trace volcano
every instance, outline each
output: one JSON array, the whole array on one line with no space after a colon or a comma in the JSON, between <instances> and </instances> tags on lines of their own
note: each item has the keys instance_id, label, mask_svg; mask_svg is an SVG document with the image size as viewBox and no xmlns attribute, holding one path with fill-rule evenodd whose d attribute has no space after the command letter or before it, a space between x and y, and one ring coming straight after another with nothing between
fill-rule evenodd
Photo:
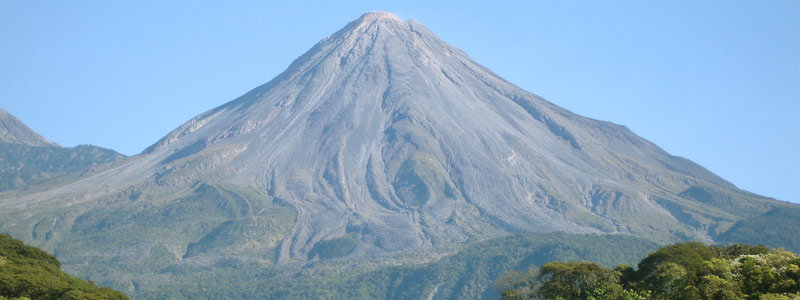
<instances>
[{"instance_id":1,"label":"volcano","mask_svg":"<svg viewBox=\"0 0 800 300\"><path fill-rule=\"evenodd\" d=\"M467 54L443 41L415 20L403 21L389 12L367 13L317 44L274 79L229 102L193 118L142 152L92 176L43 190L0 194L0 230L57 254L67 269L86 274L96 265L124 266L144 272L157 272L170 265L209 266L229 258L267 266L302 264L318 260L370 257L463 244L467 241L522 232L549 232L629 234L661 243L690 240L711 241L738 221L788 204L744 191L689 160L672 155L620 125L580 116L518 87L472 60Z\"/></svg>"}]
</instances>

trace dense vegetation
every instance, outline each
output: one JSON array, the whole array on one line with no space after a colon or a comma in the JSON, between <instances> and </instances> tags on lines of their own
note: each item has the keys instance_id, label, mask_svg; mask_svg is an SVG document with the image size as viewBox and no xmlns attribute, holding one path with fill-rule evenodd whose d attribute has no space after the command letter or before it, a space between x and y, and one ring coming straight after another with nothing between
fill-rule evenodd
<instances>
[{"instance_id":1,"label":"dense vegetation","mask_svg":"<svg viewBox=\"0 0 800 300\"><path fill-rule=\"evenodd\" d=\"M497 282L505 288L500 299L509 300L538 299L669 299L735 300L800 299L800 259L790 252L782 250L770 250L763 246L753 246L738 244L723 247L707 246L696 241L664 247L650 254L638 264L638 271L626 265L620 265L612 270L593 263L583 262L551 262L543 265L540 270L530 269L526 273L508 272Z\"/></svg>"},{"instance_id":2,"label":"dense vegetation","mask_svg":"<svg viewBox=\"0 0 800 300\"><path fill-rule=\"evenodd\" d=\"M0 299L78 299L105 300L128 299L124 294L105 287L98 287L94 283L85 281L66 274L60 270L60 262L53 256L36 248L25 245L20 241L0 233Z\"/></svg>"},{"instance_id":3,"label":"dense vegetation","mask_svg":"<svg viewBox=\"0 0 800 300\"><path fill-rule=\"evenodd\" d=\"M504 270L521 268L530 264L538 265L555 260L583 260L594 261L606 266L613 266L620 263L634 263L659 246L655 243L636 237L621 235L578 235L562 233L524 233L470 244L457 253L427 262L422 261L413 263L417 257L425 257L424 253L411 253L395 259L403 266L386 266L383 258L365 258L354 262L333 260L318 262L293 270L260 267L251 263L241 263L233 261L221 262L212 267L170 267L162 272L163 277L156 276L161 284L146 290L139 290L133 297L151 299L188 298L197 299L425 299L435 294L434 299L495 299L499 292L492 287L493 279L499 277ZM345 241L339 241L326 246L327 255L335 256L339 249L349 247Z\"/></svg>"},{"instance_id":4,"label":"dense vegetation","mask_svg":"<svg viewBox=\"0 0 800 300\"><path fill-rule=\"evenodd\" d=\"M788 250L796 253L800 253L800 207L790 206L791 207L778 208L770 211L763 215L745 219L737 223L715 240L724 243L735 243L762 244L768 247L772 247L777 248L782 247Z\"/></svg>"}]
</instances>

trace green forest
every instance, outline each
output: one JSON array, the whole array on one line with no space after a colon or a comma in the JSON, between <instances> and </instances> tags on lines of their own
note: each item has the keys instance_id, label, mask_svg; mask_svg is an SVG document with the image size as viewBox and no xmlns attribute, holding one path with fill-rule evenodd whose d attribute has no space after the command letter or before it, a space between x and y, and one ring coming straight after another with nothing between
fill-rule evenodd
<instances>
[{"instance_id":1,"label":"green forest","mask_svg":"<svg viewBox=\"0 0 800 300\"><path fill-rule=\"evenodd\" d=\"M80 299L97 300L114 300L129 299L123 294L105 287L98 287L94 283L85 281L62 272L60 262L53 256L37 248L25 245L20 241L12 238L4 234L0 234L0 300L8 300L38 299L49 300L53 299L76 300Z\"/></svg>"},{"instance_id":2,"label":"green forest","mask_svg":"<svg viewBox=\"0 0 800 300\"><path fill-rule=\"evenodd\" d=\"M690 242L663 247L650 254L638 263L637 270L627 265L619 265L612 270L594 263L584 262L550 262L537 269L533 266L524 272L509 271L497 280L497 285L504 288L501 295L502 300L547 299L676 299L731 300L738 299L757 300L800 299L800 259L791 252L741 244L725 246L709 246L696 242Z\"/></svg>"}]
</instances>

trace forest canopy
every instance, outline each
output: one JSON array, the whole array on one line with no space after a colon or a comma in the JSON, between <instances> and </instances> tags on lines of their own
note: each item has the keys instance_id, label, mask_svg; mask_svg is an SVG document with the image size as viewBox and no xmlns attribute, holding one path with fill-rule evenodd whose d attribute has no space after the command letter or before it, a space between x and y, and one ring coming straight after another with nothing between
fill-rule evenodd
<instances>
[{"instance_id":1,"label":"forest canopy","mask_svg":"<svg viewBox=\"0 0 800 300\"><path fill-rule=\"evenodd\" d=\"M508 271L496 284L502 289L501 300L549 299L715 299L735 300L800 299L800 259L792 252L742 244L726 246L708 246L695 241L667 246L659 249L640 261L636 270L630 266L620 265L612 270L590 262L548 262L537 270L532 267L526 272Z\"/></svg>"},{"instance_id":2,"label":"forest canopy","mask_svg":"<svg viewBox=\"0 0 800 300\"><path fill-rule=\"evenodd\" d=\"M60 299L118 300L129 299L123 293L104 287L99 287L92 283L74 277L61 271L59 261L53 256L37 248L29 246L4 234L0 234L0 300L44 299Z\"/></svg>"}]
</instances>

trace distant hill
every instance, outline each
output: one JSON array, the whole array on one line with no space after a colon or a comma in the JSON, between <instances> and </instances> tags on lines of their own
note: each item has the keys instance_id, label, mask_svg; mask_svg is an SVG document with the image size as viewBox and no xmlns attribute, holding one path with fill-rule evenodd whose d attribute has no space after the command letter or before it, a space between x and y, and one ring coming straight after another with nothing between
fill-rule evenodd
<instances>
[{"instance_id":1,"label":"distant hill","mask_svg":"<svg viewBox=\"0 0 800 300\"><path fill-rule=\"evenodd\" d=\"M56 146L58 145L46 139L41 136L15 117L3 109L0 109L0 142L4 142L12 144L18 144L30 146Z\"/></svg>"},{"instance_id":2,"label":"distant hill","mask_svg":"<svg viewBox=\"0 0 800 300\"><path fill-rule=\"evenodd\" d=\"M5 142L0 142L0 191L16 189L22 189L42 183L70 181L82 176L92 173L107 167L112 163L122 160L125 156L111 150L89 145L82 145L71 148L45 145L41 146L32 146L21 144L13 144ZM69 175L68 179L63 177Z\"/></svg>"},{"instance_id":3,"label":"distant hill","mask_svg":"<svg viewBox=\"0 0 800 300\"><path fill-rule=\"evenodd\" d=\"M62 147L42 137L6 111L0 109L0 192L7 190L18 190L44 183L54 184L72 181L79 177L88 175L106 167L115 162L122 160L124 156L112 150L90 145L82 145L71 148Z\"/></svg>"},{"instance_id":4,"label":"distant hill","mask_svg":"<svg viewBox=\"0 0 800 300\"><path fill-rule=\"evenodd\" d=\"M28 246L19 241L4 234L0 234L0 299L13 299L19 297L26 297L32 299L76 299L116 300L129 299L123 294L105 287L99 287L92 283L74 277L61 271L59 261L51 255L34 247Z\"/></svg>"},{"instance_id":5,"label":"distant hill","mask_svg":"<svg viewBox=\"0 0 800 300\"><path fill-rule=\"evenodd\" d=\"M763 245L773 248L783 248L796 253L800 253L800 207L788 207L771 210L765 214L745 219L738 222L717 238L718 242L725 243L744 243L756 245Z\"/></svg>"}]
</instances>

